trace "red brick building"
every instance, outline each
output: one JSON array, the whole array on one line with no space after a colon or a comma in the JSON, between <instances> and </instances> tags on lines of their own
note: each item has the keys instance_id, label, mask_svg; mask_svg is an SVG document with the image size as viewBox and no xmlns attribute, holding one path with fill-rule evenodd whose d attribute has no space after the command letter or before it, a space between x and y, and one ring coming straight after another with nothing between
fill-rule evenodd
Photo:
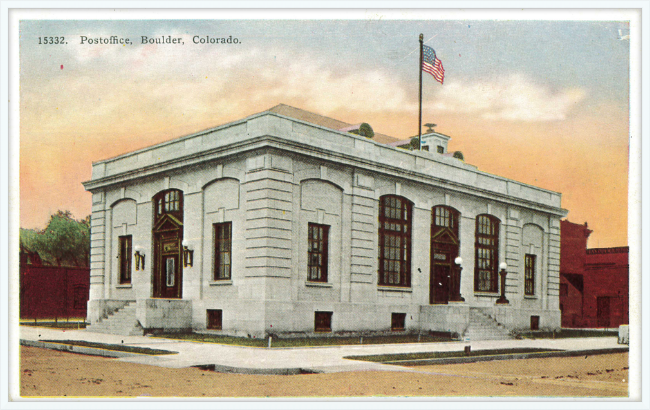
<instances>
[{"instance_id":1,"label":"red brick building","mask_svg":"<svg viewBox=\"0 0 650 410\"><path fill-rule=\"evenodd\" d=\"M87 313L87 304L89 293L90 268L86 267L64 267L44 266L38 253L30 251L21 246L20 251L20 319L42 319L57 320L75 318L85 318Z\"/></svg>"},{"instance_id":2,"label":"red brick building","mask_svg":"<svg viewBox=\"0 0 650 410\"><path fill-rule=\"evenodd\" d=\"M566 221L561 221L560 308L562 312L562 327L610 328L629 323L629 278L628 247L602 248L587 249L587 241L591 231L586 224L576 224Z\"/></svg>"}]
</instances>

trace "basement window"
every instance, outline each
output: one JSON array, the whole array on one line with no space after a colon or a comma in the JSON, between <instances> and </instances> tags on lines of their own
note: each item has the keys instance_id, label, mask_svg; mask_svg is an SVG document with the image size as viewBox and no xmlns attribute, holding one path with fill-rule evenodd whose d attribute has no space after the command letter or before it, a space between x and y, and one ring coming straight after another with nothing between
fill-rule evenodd
<instances>
[{"instance_id":1,"label":"basement window","mask_svg":"<svg viewBox=\"0 0 650 410\"><path fill-rule=\"evenodd\" d=\"M332 312L315 312L315 332L331 332L331 324Z\"/></svg>"},{"instance_id":2,"label":"basement window","mask_svg":"<svg viewBox=\"0 0 650 410\"><path fill-rule=\"evenodd\" d=\"M222 330L222 310L207 310L207 329L214 330Z\"/></svg>"},{"instance_id":3,"label":"basement window","mask_svg":"<svg viewBox=\"0 0 650 410\"><path fill-rule=\"evenodd\" d=\"M538 316L531 316L531 325L530 323L531 330L539 330L539 321L540 317Z\"/></svg>"},{"instance_id":4,"label":"basement window","mask_svg":"<svg viewBox=\"0 0 650 410\"><path fill-rule=\"evenodd\" d=\"M391 331L404 331L405 329L405 322L406 314L404 313L392 313L391 322Z\"/></svg>"}]
</instances>

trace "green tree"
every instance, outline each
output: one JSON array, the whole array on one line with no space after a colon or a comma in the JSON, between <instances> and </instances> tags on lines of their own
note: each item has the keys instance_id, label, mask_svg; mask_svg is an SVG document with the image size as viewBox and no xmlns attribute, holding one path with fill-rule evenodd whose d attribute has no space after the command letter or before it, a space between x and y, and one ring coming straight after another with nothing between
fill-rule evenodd
<instances>
[{"instance_id":1,"label":"green tree","mask_svg":"<svg viewBox=\"0 0 650 410\"><path fill-rule=\"evenodd\" d=\"M372 139L375 135L373 130L371 126L367 123L362 123L359 128L359 135L363 136L367 138Z\"/></svg>"},{"instance_id":2,"label":"green tree","mask_svg":"<svg viewBox=\"0 0 650 410\"><path fill-rule=\"evenodd\" d=\"M59 211L51 216L47 226L44 230L20 229L20 242L22 246L31 251L38 252L44 264L59 266L68 266L85 267L89 266L90 234L90 215L82 220L75 220L70 211Z\"/></svg>"},{"instance_id":3,"label":"green tree","mask_svg":"<svg viewBox=\"0 0 650 410\"><path fill-rule=\"evenodd\" d=\"M367 138L372 139L373 138L375 134L371 126L367 123L364 123L360 124L359 129L352 130L349 132L358 135L363 136Z\"/></svg>"}]
</instances>

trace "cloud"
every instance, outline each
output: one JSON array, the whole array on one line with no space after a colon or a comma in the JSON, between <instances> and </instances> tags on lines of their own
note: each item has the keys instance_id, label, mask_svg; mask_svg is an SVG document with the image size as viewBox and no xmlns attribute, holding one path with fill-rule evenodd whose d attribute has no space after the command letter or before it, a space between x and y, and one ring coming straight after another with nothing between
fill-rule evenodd
<instances>
[{"instance_id":1,"label":"cloud","mask_svg":"<svg viewBox=\"0 0 650 410\"><path fill-rule=\"evenodd\" d=\"M126 47L109 45L89 45L71 48L72 58L78 63L65 72L56 72L57 78L40 77L22 84L21 97L26 109L22 124L23 131L42 132L71 128L89 130L96 128L142 132L159 124L176 123L217 124L237 118L242 114L284 103L326 115L340 115L343 111L391 116L417 112L417 96L413 86L383 68L335 65L327 59L308 51L297 54L278 47L266 48L218 44L194 44L190 35L170 32L172 38L183 38L185 45L135 45ZM486 83L471 83L451 82L440 87L431 105L423 107L438 112L468 114L484 119L514 121L550 121L564 119L573 106L585 97L582 90L553 91L518 75Z\"/></svg>"},{"instance_id":2,"label":"cloud","mask_svg":"<svg viewBox=\"0 0 650 410\"><path fill-rule=\"evenodd\" d=\"M379 69L359 70L353 70L343 73L336 72L324 64L302 59L291 63L286 68L281 68L270 75L264 88L264 93L275 96L281 100L288 100L299 99L307 102L312 109L322 113L330 113L343 107L347 110L373 112L399 111L412 104L409 100L405 89L401 83L387 72Z\"/></svg>"},{"instance_id":3,"label":"cloud","mask_svg":"<svg viewBox=\"0 0 650 410\"><path fill-rule=\"evenodd\" d=\"M73 59L84 66L84 74L110 72L110 78L103 77L103 82L109 81L128 83L132 93L159 103L164 101L171 110L185 109L206 102L229 101L234 105L241 95L250 101L275 101L291 104L300 102L313 109L326 114L339 109L370 111L396 111L417 108L415 100L409 97L403 84L389 72L374 67L360 70L349 67L332 67L330 62L308 53L294 54L279 48L242 47L235 45L194 44L190 35L172 32L171 38L183 38L185 45L157 45L153 44L128 46L89 45L83 48L77 47L71 50ZM151 37L158 38L162 35L157 34Z\"/></svg>"},{"instance_id":4,"label":"cloud","mask_svg":"<svg viewBox=\"0 0 650 410\"><path fill-rule=\"evenodd\" d=\"M534 82L521 74L517 74L490 82L477 82L473 83L453 82L444 85L438 93L432 108L438 110L476 115L483 119L496 120L534 122L539 121L557 121L566 119L571 109L585 98L586 92L580 89L567 89L555 91Z\"/></svg>"}]
</instances>

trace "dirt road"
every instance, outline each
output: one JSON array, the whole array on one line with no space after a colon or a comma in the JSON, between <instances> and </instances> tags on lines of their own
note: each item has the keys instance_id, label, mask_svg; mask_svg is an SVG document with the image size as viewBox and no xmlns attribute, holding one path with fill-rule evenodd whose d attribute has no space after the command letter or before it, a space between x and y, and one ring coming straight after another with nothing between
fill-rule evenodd
<instances>
[{"instance_id":1,"label":"dirt road","mask_svg":"<svg viewBox=\"0 0 650 410\"><path fill-rule=\"evenodd\" d=\"M623 353L583 357L534 359L413 367L413 372L357 372L287 376L264 376L215 373L194 368L172 369L128 363L113 359L82 355L21 346L21 397L61 396L74 397L134 397L141 396L164 397L249 397L253 398L276 397L318 397L419 396L464 396L593 397L626 397L628 393L628 353Z\"/></svg>"}]
</instances>

